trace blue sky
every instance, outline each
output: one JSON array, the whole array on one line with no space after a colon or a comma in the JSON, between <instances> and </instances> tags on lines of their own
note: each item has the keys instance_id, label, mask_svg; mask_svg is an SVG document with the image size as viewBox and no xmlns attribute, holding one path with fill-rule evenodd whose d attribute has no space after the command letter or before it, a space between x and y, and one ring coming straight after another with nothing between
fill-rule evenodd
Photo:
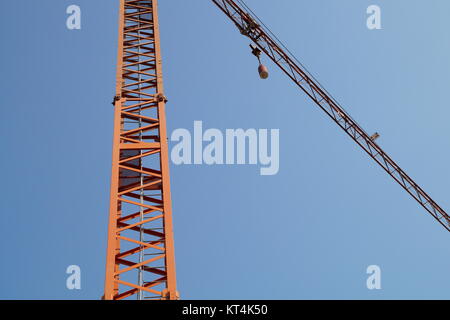
<instances>
[{"instance_id":1,"label":"blue sky","mask_svg":"<svg viewBox=\"0 0 450 320\"><path fill-rule=\"evenodd\" d=\"M194 120L202 120L205 128L275 128L280 130L280 172L274 176L261 176L256 166L171 166L171 176L178 285L182 299L448 299L450 258L448 246L449 234L367 156L267 60L271 73L269 80L258 80L256 59L250 54L247 41L210 1L160 0L160 18L169 134L178 127L192 130ZM3 44L1 53L0 140L2 147L1 234L0 299L98 299L102 296L106 242L113 111L110 103L114 94L118 1L100 0L1 1L0 8L4 14L0 21ZM450 85L449 1L397 0L293 1L246 0L248 4L368 132L380 132L379 144L445 209L449 209L450 173L447 166L450 158L449 105L447 95ZM82 30L71 31L66 28L66 8L75 3L82 9ZM382 31L366 29L366 8L374 3L382 9ZM82 269L82 290L66 290L66 268L74 263ZM366 267L376 264L382 269L382 290L366 289Z\"/></svg>"}]
</instances>

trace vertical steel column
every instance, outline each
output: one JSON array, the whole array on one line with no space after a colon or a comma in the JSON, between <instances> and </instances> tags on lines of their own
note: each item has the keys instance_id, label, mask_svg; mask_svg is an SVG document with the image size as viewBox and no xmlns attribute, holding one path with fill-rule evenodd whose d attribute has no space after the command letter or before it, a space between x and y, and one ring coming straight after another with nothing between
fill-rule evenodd
<instances>
[{"instance_id":1,"label":"vertical steel column","mask_svg":"<svg viewBox=\"0 0 450 320\"><path fill-rule=\"evenodd\" d=\"M114 99L115 111L108 237L104 299L123 299L127 298L150 299L177 299L176 282L169 173L169 164L165 112L166 99L164 93L157 8L157 0L120 0L118 61L116 95Z\"/></svg>"}]
</instances>

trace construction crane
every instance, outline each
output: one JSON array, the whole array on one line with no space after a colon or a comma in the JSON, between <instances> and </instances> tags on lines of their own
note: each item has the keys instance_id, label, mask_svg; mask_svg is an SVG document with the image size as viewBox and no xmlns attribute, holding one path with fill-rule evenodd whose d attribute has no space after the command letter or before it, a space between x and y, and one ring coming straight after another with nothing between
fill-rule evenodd
<instances>
[{"instance_id":1,"label":"construction crane","mask_svg":"<svg viewBox=\"0 0 450 320\"><path fill-rule=\"evenodd\" d=\"M165 112L166 99L163 86L157 0L120 0L118 58L116 92L113 103L115 109L107 254L104 299L179 299L176 283L169 173L169 167ZM268 78L268 68L261 63L262 52L269 57L286 75L356 143L446 229L450 232L450 216L384 152L376 142L379 133L369 135L319 83L251 10L242 0L211 0L237 27L241 33L252 41L252 52L259 60L258 72L263 79Z\"/></svg>"},{"instance_id":2,"label":"construction crane","mask_svg":"<svg viewBox=\"0 0 450 320\"><path fill-rule=\"evenodd\" d=\"M118 55L116 83L116 94L113 100L114 108L114 126L110 196L110 203L104 296L106 300L131 298L144 299L177 299L172 222L171 200L169 174L169 162L167 140L165 110L166 99L163 85L157 0L120 0Z\"/></svg>"},{"instance_id":3,"label":"construction crane","mask_svg":"<svg viewBox=\"0 0 450 320\"><path fill-rule=\"evenodd\" d=\"M294 56L251 10L242 0L212 0L238 28L241 33L252 41L252 52L259 58L260 53L264 52L299 88L343 130L379 165L398 183L427 211L445 228L450 232L450 216L416 183L387 155L375 141L379 136L378 132L371 135L367 134L361 127L319 83L302 65ZM262 78L266 78L267 69L263 69L260 64L259 72Z\"/></svg>"}]
</instances>

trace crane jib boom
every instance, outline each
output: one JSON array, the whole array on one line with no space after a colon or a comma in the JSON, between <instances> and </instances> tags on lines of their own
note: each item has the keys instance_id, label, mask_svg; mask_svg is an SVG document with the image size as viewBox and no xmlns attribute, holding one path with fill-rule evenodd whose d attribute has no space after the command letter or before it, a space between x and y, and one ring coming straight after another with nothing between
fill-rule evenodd
<instances>
[{"instance_id":1,"label":"crane jib boom","mask_svg":"<svg viewBox=\"0 0 450 320\"><path fill-rule=\"evenodd\" d=\"M283 44L263 25L244 3L238 5L234 0L212 0L235 24L243 35L247 36L262 51L293 81L340 127L372 158L424 208L443 226L450 232L450 216L416 183L381 149L375 142L351 117L339 104L295 58Z\"/></svg>"}]
</instances>

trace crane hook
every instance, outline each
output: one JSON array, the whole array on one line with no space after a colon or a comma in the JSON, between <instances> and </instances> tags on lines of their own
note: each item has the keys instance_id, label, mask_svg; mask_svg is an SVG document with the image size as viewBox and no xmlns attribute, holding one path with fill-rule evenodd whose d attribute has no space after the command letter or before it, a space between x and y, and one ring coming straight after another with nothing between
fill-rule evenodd
<instances>
[{"instance_id":1,"label":"crane hook","mask_svg":"<svg viewBox=\"0 0 450 320\"><path fill-rule=\"evenodd\" d=\"M267 67L261 63L261 59L260 58L261 54L261 50L257 47L251 44L250 43L250 47L252 50L252 54L256 56L258 60L259 64L258 68L258 72L259 74L261 79L267 79L269 76L269 72Z\"/></svg>"}]
</instances>

